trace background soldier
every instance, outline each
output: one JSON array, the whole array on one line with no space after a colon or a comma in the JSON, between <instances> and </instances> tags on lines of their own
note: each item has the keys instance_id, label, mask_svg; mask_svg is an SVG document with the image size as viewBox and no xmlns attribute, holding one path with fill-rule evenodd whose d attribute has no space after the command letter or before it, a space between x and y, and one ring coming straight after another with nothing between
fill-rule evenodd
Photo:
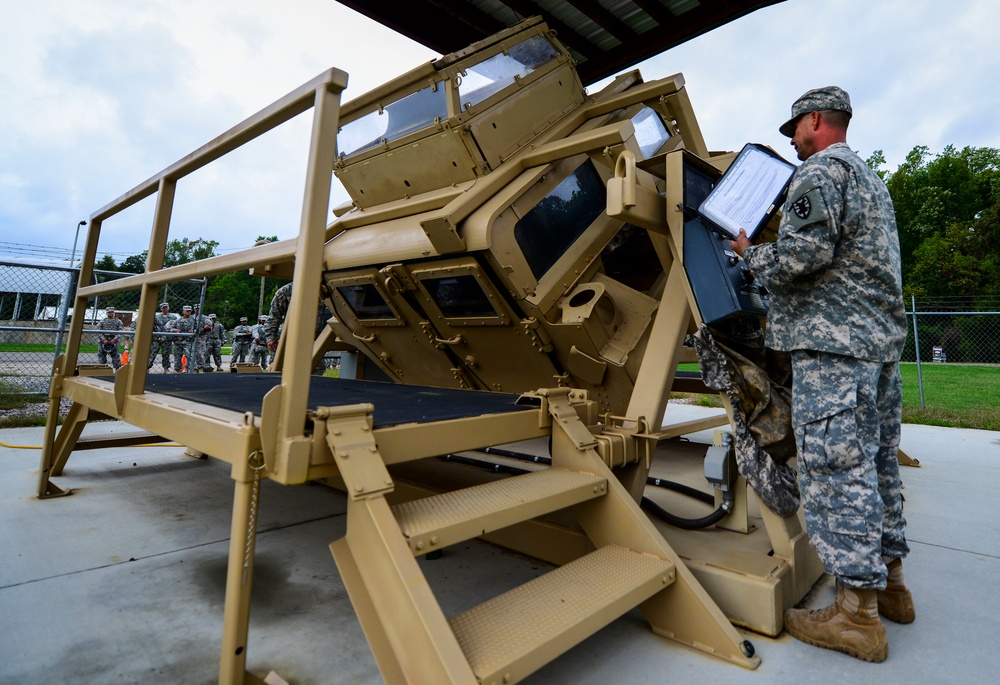
<instances>
[{"instance_id":1,"label":"background soldier","mask_svg":"<svg viewBox=\"0 0 1000 685\"><path fill-rule=\"evenodd\" d=\"M195 321L192 317L192 307L185 304L182 308L182 318L172 320L168 326L167 330L173 332L186 334L182 336L174 338L173 342L174 358L174 372L180 372L183 370L183 359L186 355L188 365L192 364L191 353L191 333L194 331Z\"/></svg>"},{"instance_id":2,"label":"background soldier","mask_svg":"<svg viewBox=\"0 0 1000 685\"><path fill-rule=\"evenodd\" d=\"M216 369L216 371L222 371L222 347L226 341L226 334L223 325L216 320L216 314L209 314L212 325L211 330L207 337L206 348L206 361L214 361Z\"/></svg>"},{"instance_id":3,"label":"background soldier","mask_svg":"<svg viewBox=\"0 0 1000 685\"><path fill-rule=\"evenodd\" d=\"M114 316L115 311L113 307L106 307L106 317L95 327L99 330L108 332L99 335L98 346L98 360L100 364L107 364L110 355L112 367L116 370L120 368L121 364L117 332L125 329L122 321Z\"/></svg>"},{"instance_id":4,"label":"background soldier","mask_svg":"<svg viewBox=\"0 0 1000 685\"><path fill-rule=\"evenodd\" d=\"M147 369L151 369L156 357L159 352L162 356L162 362L163 372L166 373L170 371L170 358L172 345L169 337L161 335L154 335L147 366ZM160 305L160 311L154 316L154 332L165 332L171 322L177 319L177 315L169 313L169 304L165 302Z\"/></svg>"},{"instance_id":5,"label":"background soldier","mask_svg":"<svg viewBox=\"0 0 1000 685\"><path fill-rule=\"evenodd\" d=\"M290 302L293 284L289 283L278 289L272 299L266 326L267 344L273 358L273 354L276 350L282 327L286 317ZM316 324L314 335L314 340L321 333L330 315L324 303L321 300L318 304ZM321 358L314 370L315 374L323 374L326 368L326 360Z\"/></svg>"},{"instance_id":6,"label":"background soldier","mask_svg":"<svg viewBox=\"0 0 1000 685\"><path fill-rule=\"evenodd\" d=\"M193 307L193 314L194 326L196 331L195 344L195 360L196 368L202 372L212 372L212 368L209 362L208 355L208 339L212 329L213 325L209 318L200 313L200 305L196 304ZM189 354L189 363L191 363L191 357Z\"/></svg>"},{"instance_id":7,"label":"background soldier","mask_svg":"<svg viewBox=\"0 0 1000 685\"><path fill-rule=\"evenodd\" d=\"M266 371L268 366L268 348L265 323L269 317L261 315L256 325L252 327L251 332L252 341L251 346L251 363L260 365L262 369Z\"/></svg>"},{"instance_id":8,"label":"background soldier","mask_svg":"<svg viewBox=\"0 0 1000 685\"><path fill-rule=\"evenodd\" d=\"M240 324L233 330L233 345L230 363L230 370L236 362L244 363L246 359L246 355L250 350L252 331L251 327L247 325L248 317L240 317Z\"/></svg>"}]
</instances>

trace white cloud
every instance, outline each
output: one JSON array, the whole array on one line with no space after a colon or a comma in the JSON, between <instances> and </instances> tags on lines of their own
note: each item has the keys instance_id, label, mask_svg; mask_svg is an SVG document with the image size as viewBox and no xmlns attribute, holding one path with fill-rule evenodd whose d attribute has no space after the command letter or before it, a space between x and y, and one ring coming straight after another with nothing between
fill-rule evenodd
<instances>
[{"instance_id":1,"label":"white cloud","mask_svg":"<svg viewBox=\"0 0 1000 685\"><path fill-rule=\"evenodd\" d=\"M332 65L349 72L348 100L436 56L431 52L331 0L243 0L239 4L228 0L37 0L10 4L0 25L0 132L0 233L5 241L29 235L33 244L71 247L75 223ZM994 33L1000 22L1000 4L985 0L954 0L945 7L929 0L825 0L789 0L751 14L638 66L647 80L683 72L708 145L713 149L737 149L749 140L766 143L792 157L787 141L776 132L795 97L808 88L836 83L851 92L855 110L849 141L864 157L881 147L894 168L916 144L937 152L947 144L1000 147L1000 91L993 86L1000 64ZM173 236L216 238L224 249L248 246L259 234L292 237L297 230L309 132L308 117L302 117L180 183L175 207ZM101 248L118 254L146 250L153 202L147 200L104 226ZM347 198L338 187L334 203Z\"/></svg>"}]
</instances>

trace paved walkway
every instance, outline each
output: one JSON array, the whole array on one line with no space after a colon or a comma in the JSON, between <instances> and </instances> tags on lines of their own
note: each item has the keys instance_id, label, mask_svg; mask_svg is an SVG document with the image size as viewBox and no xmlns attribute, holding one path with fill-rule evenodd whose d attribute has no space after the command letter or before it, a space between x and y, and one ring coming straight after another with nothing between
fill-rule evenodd
<instances>
[{"instance_id":1,"label":"paved walkway","mask_svg":"<svg viewBox=\"0 0 1000 685\"><path fill-rule=\"evenodd\" d=\"M182 447L144 447L87 451L73 455L59 485L75 489L74 496L46 501L35 499L39 450L22 448L41 444L42 428L0 430L0 595L0 683L207 683L216 681L232 493L228 464L186 457ZM995 485L1000 479L1000 433L906 425L903 434L904 448L924 466L903 471L912 556L906 562L906 576L916 598L918 620L910 626L888 625L890 656L885 664L873 665L801 644L786 636L774 640L748 633L764 663L755 671L746 671L661 639L650 632L637 612L630 613L531 677L529 683L615 684L796 683L986 683L1000 672L996 627L1000 609L1000 528L996 523ZM263 483L248 664L261 677L272 669L292 683L378 683L378 672L326 546L344 534L345 498L321 485L286 487ZM441 559L420 562L449 614L546 571L545 565L476 540L449 548ZM829 579L820 582L807 604L826 605L834 593ZM134 430L116 421L87 426L87 433ZM671 405L671 411L696 416L702 407ZM709 433L689 437L710 442Z\"/></svg>"}]
</instances>

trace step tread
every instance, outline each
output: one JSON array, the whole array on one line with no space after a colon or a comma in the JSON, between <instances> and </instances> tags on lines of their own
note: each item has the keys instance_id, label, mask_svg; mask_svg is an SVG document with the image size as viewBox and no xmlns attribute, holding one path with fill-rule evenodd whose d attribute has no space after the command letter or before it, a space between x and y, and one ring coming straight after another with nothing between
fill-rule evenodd
<instances>
[{"instance_id":1,"label":"step tread","mask_svg":"<svg viewBox=\"0 0 1000 685\"><path fill-rule=\"evenodd\" d=\"M515 682L521 672L530 672L559 655L673 582L674 572L672 561L617 545L608 545L452 618L448 621L480 682L512 671Z\"/></svg>"},{"instance_id":2,"label":"step tread","mask_svg":"<svg viewBox=\"0 0 1000 685\"><path fill-rule=\"evenodd\" d=\"M106 433L100 434L81 435L77 440L77 445L81 444L101 442L148 440L153 442L158 441L164 441L165 439L155 433L143 431L134 431L132 432Z\"/></svg>"},{"instance_id":3,"label":"step tread","mask_svg":"<svg viewBox=\"0 0 1000 685\"><path fill-rule=\"evenodd\" d=\"M395 505L392 510L405 536L409 538L443 529L449 526L519 507L529 502L542 500L575 490L590 490L590 497L603 494L606 480L603 476L554 468L550 468L437 495ZM576 501L587 499L581 495Z\"/></svg>"}]
</instances>

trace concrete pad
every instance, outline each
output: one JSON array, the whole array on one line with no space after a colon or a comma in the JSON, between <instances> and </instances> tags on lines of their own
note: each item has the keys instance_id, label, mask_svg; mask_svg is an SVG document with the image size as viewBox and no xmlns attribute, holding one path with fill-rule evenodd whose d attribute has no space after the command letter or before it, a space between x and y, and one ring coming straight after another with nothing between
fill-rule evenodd
<instances>
[{"instance_id":1,"label":"concrete pad","mask_svg":"<svg viewBox=\"0 0 1000 685\"><path fill-rule=\"evenodd\" d=\"M0 682L54 682L109 683L167 682L208 683L217 679L233 485L227 463L185 457L183 447L138 447L75 452L56 484L76 490L70 497L39 501L34 496L40 450L43 428L0 430L0 531ZM903 469L911 552L904 569L916 599L917 621L909 626L889 625L890 657L879 666L804 645L787 636L771 639L747 633L763 663L750 672L654 636L635 610L527 679L528 683L725 683L934 682L988 682L1000 668L1000 658L992 649L1000 607L994 579L1000 576L1000 529L994 524L991 490L1000 469L1000 433L906 425L902 445L923 467ZM379 683L378 672L327 547L344 533L346 504L341 494L316 484L290 487L263 482L248 656L249 669L262 677L273 670L291 683ZM549 570L547 565L482 542L472 541L449 548L439 560L419 562L449 616ZM806 599L807 606L824 606L833 595L833 582L826 577ZM134 431L121 423L89 424L87 432ZM672 404L670 411L693 417L719 411ZM687 437L710 443L711 430Z\"/></svg>"}]
</instances>

